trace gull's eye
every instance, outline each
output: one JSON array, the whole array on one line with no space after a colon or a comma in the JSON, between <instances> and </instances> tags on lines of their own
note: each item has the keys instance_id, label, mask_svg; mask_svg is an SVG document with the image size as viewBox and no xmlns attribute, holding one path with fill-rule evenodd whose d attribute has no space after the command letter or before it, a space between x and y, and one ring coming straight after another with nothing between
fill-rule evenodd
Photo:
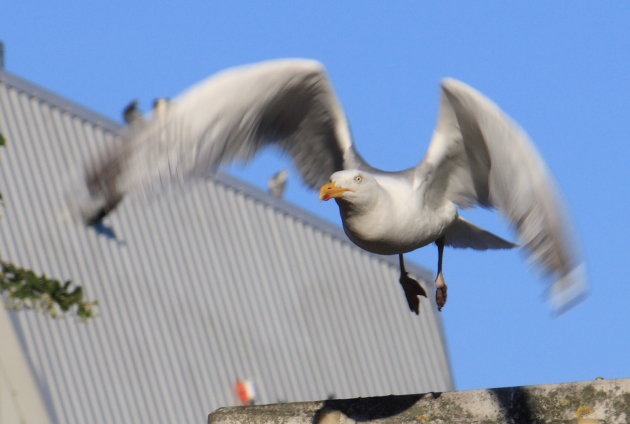
<instances>
[{"instance_id":1,"label":"gull's eye","mask_svg":"<svg viewBox=\"0 0 630 424\"><path fill-rule=\"evenodd\" d=\"M361 183L363 179L364 178L360 175L358 175L354 177L354 181L357 183Z\"/></svg>"}]
</instances>

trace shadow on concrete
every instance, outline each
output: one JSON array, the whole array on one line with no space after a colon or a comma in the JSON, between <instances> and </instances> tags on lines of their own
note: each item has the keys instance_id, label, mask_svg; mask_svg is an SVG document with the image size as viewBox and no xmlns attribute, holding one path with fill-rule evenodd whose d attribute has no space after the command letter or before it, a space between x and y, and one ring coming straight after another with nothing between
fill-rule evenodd
<instances>
[{"instance_id":1,"label":"shadow on concrete","mask_svg":"<svg viewBox=\"0 0 630 424\"><path fill-rule=\"evenodd\" d=\"M419 400L429 397L436 399L440 398L441 393L429 393L398 396L391 396L356 399L328 399L315 414L312 421L313 424L326 424L330 416L331 422L338 422L332 417L340 413L358 422L362 422L393 417L404 412L415 405ZM532 411L528 392L521 387L514 387L510 388L497 388L489 390L495 397L505 421L514 424L530 424L536 422L535 415Z\"/></svg>"},{"instance_id":2,"label":"shadow on concrete","mask_svg":"<svg viewBox=\"0 0 630 424\"><path fill-rule=\"evenodd\" d=\"M338 411L348 417L358 422L363 422L395 416L405 411L414 405L418 401L424 397L431 396L435 399L440 397L441 393L430 393L426 394L419 394L396 396L373 397L371 398L339 400L333 399L326 400L321 408L315 414L312 420L313 424L322 424L326 421L326 417Z\"/></svg>"},{"instance_id":3,"label":"shadow on concrete","mask_svg":"<svg viewBox=\"0 0 630 424\"><path fill-rule=\"evenodd\" d=\"M511 387L509 388L502 388L488 389L489 392L493 393L496 398L504 416L507 422L514 424L528 424L535 423L535 417L532 412L528 392L521 387Z\"/></svg>"}]
</instances>

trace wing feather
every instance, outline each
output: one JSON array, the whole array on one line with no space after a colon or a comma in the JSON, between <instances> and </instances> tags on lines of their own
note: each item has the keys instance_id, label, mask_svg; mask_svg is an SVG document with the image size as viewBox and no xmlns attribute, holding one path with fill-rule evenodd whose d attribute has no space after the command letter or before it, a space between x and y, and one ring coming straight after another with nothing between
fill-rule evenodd
<instances>
[{"instance_id":1,"label":"wing feather","mask_svg":"<svg viewBox=\"0 0 630 424\"><path fill-rule=\"evenodd\" d=\"M166 111L157 115L140 129L130 129L122 133L117 145L100 159L89 164L86 170L87 196L81 203L79 212L87 222L99 219L116 206L126 193L141 189L152 191L175 179L184 179L207 175L220 165L235 160L249 161L262 147L273 144L290 155L306 184L315 187L327 181L332 172L347 168L370 168L354 149L346 119L323 66L316 61L301 59L285 59L234 68L219 73L192 87L170 103Z\"/></svg>"},{"instance_id":2,"label":"wing feather","mask_svg":"<svg viewBox=\"0 0 630 424\"><path fill-rule=\"evenodd\" d=\"M418 180L425 181L425 196L427 202L436 205L445 200L453 201L462 207L477 205L499 209L506 216L517 231L522 244L528 251L532 260L541 266L545 272L552 275L556 283L552 289L555 297L552 301L559 307L569 304L584 292L584 279L579 270L581 262L578 256L572 229L565 208L555 184L542 159L524 131L492 102L476 90L456 80L446 79L442 84L439 119L428 153L417 169Z\"/></svg>"}]
</instances>

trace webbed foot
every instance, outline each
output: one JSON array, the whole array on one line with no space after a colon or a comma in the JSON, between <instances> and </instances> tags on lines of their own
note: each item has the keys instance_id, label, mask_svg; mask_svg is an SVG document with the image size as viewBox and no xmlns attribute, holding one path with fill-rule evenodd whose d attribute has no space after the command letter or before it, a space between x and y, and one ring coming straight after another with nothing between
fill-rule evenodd
<instances>
[{"instance_id":1,"label":"webbed foot","mask_svg":"<svg viewBox=\"0 0 630 424\"><path fill-rule=\"evenodd\" d=\"M427 297L426 292L418 281L412 278L405 272L402 272L399 281L404 291L408 305L411 311L418 315L419 315L419 296Z\"/></svg>"},{"instance_id":2,"label":"webbed foot","mask_svg":"<svg viewBox=\"0 0 630 424\"><path fill-rule=\"evenodd\" d=\"M439 312L445 304L447 299L447 286L445 282L444 278L441 272L439 272L435 282L436 284L436 302Z\"/></svg>"}]
</instances>

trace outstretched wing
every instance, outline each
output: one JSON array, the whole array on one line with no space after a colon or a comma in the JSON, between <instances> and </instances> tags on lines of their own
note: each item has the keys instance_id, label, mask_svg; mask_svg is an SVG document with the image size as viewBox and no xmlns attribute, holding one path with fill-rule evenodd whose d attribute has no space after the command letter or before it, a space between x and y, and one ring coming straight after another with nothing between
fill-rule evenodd
<instances>
[{"instance_id":1,"label":"outstretched wing","mask_svg":"<svg viewBox=\"0 0 630 424\"><path fill-rule=\"evenodd\" d=\"M532 259L554 278L555 282L551 287L552 301L557 308L564 308L584 294L585 286L575 242L566 212L553 180L542 159L523 130L485 96L461 82L447 78L442 83L440 111L437 126L426 157L417 168L417 178L426 185L426 201L435 205L447 199L463 207L477 205L496 208L503 212L518 232L522 244L528 251Z\"/></svg>"},{"instance_id":2,"label":"outstretched wing","mask_svg":"<svg viewBox=\"0 0 630 424\"><path fill-rule=\"evenodd\" d=\"M220 72L186 91L139 129L129 129L121 135L118 145L102 158L88 165L85 177L86 195L78 201L78 211L85 221L90 222L101 218L117 205L124 195L131 191L159 186L175 178L187 178L206 175L219 165L236 159L249 160L264 146L274 144L291 156L305 183L313 188L325 182L333 172L347 168L370 168L354 150L347 121L324 69L318 62L301 59L285 59L239 67Z\"/></svg>"}]
</instances>

